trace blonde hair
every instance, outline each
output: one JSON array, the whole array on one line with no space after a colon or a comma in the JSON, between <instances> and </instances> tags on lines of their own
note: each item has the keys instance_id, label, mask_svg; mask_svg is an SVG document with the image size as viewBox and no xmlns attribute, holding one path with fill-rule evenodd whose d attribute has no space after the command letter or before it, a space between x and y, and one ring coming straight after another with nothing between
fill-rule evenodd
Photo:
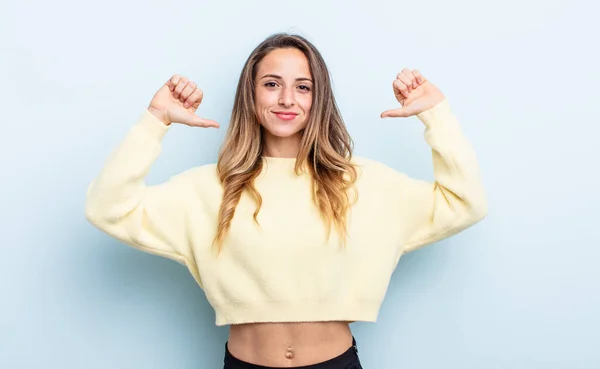
<instances>
[{"instance_id":1,"label":"blonde hair","mask_svg":"<svg viewBox=\"0 0 600 369\"><path fill-rule=\"evenodd\" d=\"M346 215L350 206L348 190L353 186L357 176L356 170L350 162L353 149L353 142L345 126L334 97L329 72L324 60L319 51L311 43L301 36L285 34L276 34L267 38L255 48L246 61L239 79L230 123L218 157L217 169L224 191L218 219L218 227L214 242L220 252L222 243L230 227L236 207L244 190L248 191L258 204L254 213L254 221L258 224L257 217L263 200L254 186L253 181L261 172L263 163L262 156L262 127L258 122L255 110L255 79L259 64L264 57L273 50L284 48L295 48L305 54L314 80L313 99L307 124L302 133L301 145L296 159L295 168L296 174L300 174L303 168L308 168L312 181L313 198L328 229L327 234L328 238L332 224L340 233L344 243L346 238Z\"/></svg>"}]
</instances>

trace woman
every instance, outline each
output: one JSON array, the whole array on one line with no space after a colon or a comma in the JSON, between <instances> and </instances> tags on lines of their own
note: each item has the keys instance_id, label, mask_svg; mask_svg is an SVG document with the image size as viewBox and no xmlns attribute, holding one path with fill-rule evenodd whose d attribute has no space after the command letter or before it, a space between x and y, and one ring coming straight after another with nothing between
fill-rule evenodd
<instances>
[{"instance_id":1,"label":"woman","mask_svg":"<svg viewBox=\"0 0 600 369\"><path fill-rule=\"evenodd\" d=\"M480 221L488 211L475 157L442 93L416 70L404 69L393 82L394 93L402 107L384 112L381 117L405 117L416 115L425 125L425 140L432 147L435 183L412 179L382 164L352 155L352 143L333 96L329 74L322 56L312 44L300 36L277 34L266 39L250 54L239 79L231 120L217 163L189 169L160 185L146 186L143 179L159 153L161 140L173 122L198 127L219 127L218 123L195 115L204 95L194 82L176 74L161 87L120 146L112 154L99 176L89 186L85 216L98 228L133 247L181 262L188 268L216 312L216 324L231 326L225 349L225 368L295 367L328 368L360 368L356 345L348 324L353 321L375 321L392 273L403 254L457 233Z\"/></svg>"}]
</instances>

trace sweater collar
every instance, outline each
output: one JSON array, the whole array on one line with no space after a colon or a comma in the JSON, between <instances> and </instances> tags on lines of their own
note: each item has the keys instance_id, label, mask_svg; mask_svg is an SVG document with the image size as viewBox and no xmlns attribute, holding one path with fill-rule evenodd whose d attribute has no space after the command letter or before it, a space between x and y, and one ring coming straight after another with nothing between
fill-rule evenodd
<instances>
[{"instance_id":1,"label":"sweater collar","mask_svg":"<svg viewBox=\"0 0 600 369\"><path fill-rule=\"evenodd\" d=\"M263 171L274 173L290 175L295 175L295 167L297 159L295 158L273 157L266 156L262 156L263 164Z\"/></svg>"}]
</instances>

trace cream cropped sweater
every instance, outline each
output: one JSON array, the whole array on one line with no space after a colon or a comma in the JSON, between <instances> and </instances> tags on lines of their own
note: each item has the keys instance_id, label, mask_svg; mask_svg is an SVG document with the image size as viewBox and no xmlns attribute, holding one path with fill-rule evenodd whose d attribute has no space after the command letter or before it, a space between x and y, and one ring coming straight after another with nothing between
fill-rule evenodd
<instances>
[{"instance_id":1,"label":"cream cropped sweater","mask_svg":"<svg viewBox=\"0 0 600 369\"><path fill-rule=\"evenodd\" d=\"M356 184L358 199L351 209L348 218L348 236L344 248L334 227L329 237L312 198L309 174L295 175L294 170L295 159L263 157L266 165L254 184L264 200L256 224L253 219L255 204L247 193L242 195L220 255L211 248L217 225L217 218L223 192L213 164L196 167L183 172L158 185L147 186L144 178L161 150L161 139L170 128L146 111L111 155L99 175L89 184L85 212L87 219L100 230L137 249L178 261L187 267L216 311L216 325L256 322L353 321L376 321L391 276L402 254L455 234L478 222L486 215L487 205L475 155L446 100L417 116L425 125L425 139L432 149L435 183L410 178L380 162L354 157L359 175Z\"/></svg>"}]
</instances>

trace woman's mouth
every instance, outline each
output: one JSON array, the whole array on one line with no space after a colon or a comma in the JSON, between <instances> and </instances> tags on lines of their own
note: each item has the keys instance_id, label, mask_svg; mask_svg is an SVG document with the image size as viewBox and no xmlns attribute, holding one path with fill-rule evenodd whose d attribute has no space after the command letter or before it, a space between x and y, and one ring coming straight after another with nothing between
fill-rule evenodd
<instances>
[{"instance_id":1,"label":"woman's mouth","mask_svg":"<svg viewBox=\"0 0 600 369\"><path fill-rule=\"evenodd\" d=\"M288 121L292 120L298 115L297 113L289 112L274 112L274 113L279 119Z\"/></svg>"}]
</instances>

